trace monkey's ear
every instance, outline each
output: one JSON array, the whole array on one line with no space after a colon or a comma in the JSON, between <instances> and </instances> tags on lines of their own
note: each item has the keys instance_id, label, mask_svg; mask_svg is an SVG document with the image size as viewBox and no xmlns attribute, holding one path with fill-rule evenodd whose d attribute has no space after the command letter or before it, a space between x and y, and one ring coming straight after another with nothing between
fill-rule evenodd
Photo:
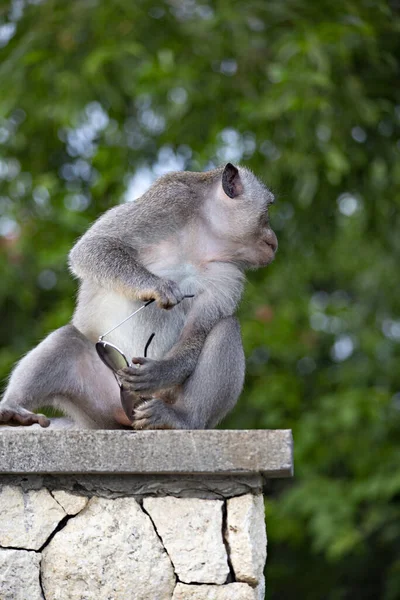
<instances>
[{"instance_id":1,"label":"monkey's ear","mask_svg":"<svg viewBox=\"0 0 400 600\"><path fill-rule=\"evenodd\" d=\"M243 187L238 170L235 166L229 163L225 167L222 176L222 186L225 193L231 198L235 198L243 192Z\"/></svg>"}]
</instances>

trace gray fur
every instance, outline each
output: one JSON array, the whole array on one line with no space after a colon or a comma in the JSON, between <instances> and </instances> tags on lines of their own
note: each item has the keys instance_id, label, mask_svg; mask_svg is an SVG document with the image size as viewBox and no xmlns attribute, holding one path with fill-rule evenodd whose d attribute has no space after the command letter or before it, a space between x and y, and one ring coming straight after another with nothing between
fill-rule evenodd
<instances>
[{"instance_id":1,"label":"gray fur","mask_svg":"<svg viewBox=\"0 0 400 600\"><path fill-rule=\"evenodd\" d=\"M234 405L241 391L244 377L244 359L239 327L234 315L242 294L245 268L255 268L269 264L276 250L276 238L269 225L268 208L274 198L267 188L247 169L228 166L205 173L178 172L161 177L138 201L115 207L100 217L73 247L69 259L72 273L80 279L78 302L71 324L52 333L18 363L12 374L0 408L0 421L26 425L34 423L47 427L48 419L30 412L44 405L57 406L81 428L117 428L122 426L120 392L112 373L98 358L94 345L100 335L121 321L146 300L154 297L157 301L110 334L107 339L140 365L120 370L119 378L132 397L132 426L138 428L212 428ZM152 331L156 334L146 359L142 359L145 344ZM195 294L193 299L182 299L187 294Z\"/></svg>"}]
</instances>

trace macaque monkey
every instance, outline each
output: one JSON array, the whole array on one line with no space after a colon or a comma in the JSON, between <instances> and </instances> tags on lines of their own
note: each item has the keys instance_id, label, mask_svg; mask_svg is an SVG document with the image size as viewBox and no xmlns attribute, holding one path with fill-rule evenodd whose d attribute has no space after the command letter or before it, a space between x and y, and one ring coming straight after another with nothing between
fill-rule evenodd
<instances>
[{"instance_id":1,"label":"macaque monkey","mask_svg":"<svg viewBox=\"0 0 400 600\"><path fill-rule=\"evenodd\" d=\"M100 217L73 247L69 257L70 270L80 281L78 301L71 323L53 332L19 362L12 373L0 407L0 423L49 426L50 421L46 416L32 412L42 406L57 407L68 417L74 428L111 429L130 427L137 429L198 429L214 427L234 406L242 390L245 366L239 323L234 315L243 291L244 271L268 265L273 260L277 247L277 239L269 224L269 206L274 200L273 194L249 170L229 164L207 172L176 172L160 177L139 200L115 206ZM133 364L118 371L118 380L133 398L131 416L122 411L119 385L113 373L98 357L95 345L101 335L121 321L144 302L153 298L155 302L112 332L107 339L121 349ZM143 349L152 331L156 333L147 358L143 358Z\"/></svg>"}]
</instances>

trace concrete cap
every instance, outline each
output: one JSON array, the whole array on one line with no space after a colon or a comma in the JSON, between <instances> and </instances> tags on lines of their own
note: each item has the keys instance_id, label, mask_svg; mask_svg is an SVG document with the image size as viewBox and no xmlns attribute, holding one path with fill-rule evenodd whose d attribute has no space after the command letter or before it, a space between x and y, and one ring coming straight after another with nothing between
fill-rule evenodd
<instances>
[{"instance_id":1,"label":"concrete cap","mask_svg":"<svg viewBox=\"0 0 400 600\"><path fill-rule=\"evenodd\" d=\"M0 474L173 474L177 475L198 474L214 474L225 475L258 473L266 477L290 477L293 473L292 435L290 430L206 430L174 431L158 430L137 432L96 430L74 431L31 430L23 428L0 428Z\"/></svg>"}]
</instances>

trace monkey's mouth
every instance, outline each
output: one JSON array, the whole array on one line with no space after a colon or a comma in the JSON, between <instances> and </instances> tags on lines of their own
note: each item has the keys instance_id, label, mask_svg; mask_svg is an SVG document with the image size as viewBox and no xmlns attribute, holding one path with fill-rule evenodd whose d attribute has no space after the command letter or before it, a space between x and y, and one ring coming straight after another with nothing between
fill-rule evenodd
<instances>
[{"instance_id":1,"label":"monkey's mouth","mask_svg":"<svg viewBox=\"0 0 400 600\"><path fill-rule=\"evenodd\" d=\"M274 259L277 251L277 246L276 244L272 244L268 242L265 242L263 246L261 259L260 262L260 266L266 266L270 264Z\"/></svg>"},{"instance_id":2,"label":"monkey's mouth","mask_svg":"<svg viewBox=\"0 0 400 600\"><path fill-rule=\"evenodd\" d=\"M271 250L273 254L274 256L277 250L277 245L272 243L266 242L265 241L266 246L268 246Z\"/></svg>"},{"instance_id":3,"label":"monkey's mouth","mask_svg":"<svg viewBox=\"0 0 400 600\"><path fill-rule=\"evenodd\" d=\"M278 241L277 237L275 233L272 229L268 229L264 234L261 239L262 242L265 248L266 245L271 252L272 250L272 255L274 256L278 248Z\"/></svg>"},{"instance_id":4,"label":"monkey's mouth","mask_svg":"<svg viewBox=\"0 0 400 600\"><path fill-rule=\"evenodd\" d=\"M263 243L270 248L274 256L278 249L278 242L276 236L274 239L270 240L263 240Z\"/></svg>"},{"instance_id":5,"label":"monkey's mouth","mask_svg":"<svg viewBox=\"0 0 400 600\"><path fill-rule=\"evenodd\" d=\"M231 261L239 265L245 269L255 269L266 266L273 262L277 249L277 244L269 242L265 240L259 241L258 240L258 245L256 245L251 248L242 248L237 250Z\"/></svg>"}]
</instances>

